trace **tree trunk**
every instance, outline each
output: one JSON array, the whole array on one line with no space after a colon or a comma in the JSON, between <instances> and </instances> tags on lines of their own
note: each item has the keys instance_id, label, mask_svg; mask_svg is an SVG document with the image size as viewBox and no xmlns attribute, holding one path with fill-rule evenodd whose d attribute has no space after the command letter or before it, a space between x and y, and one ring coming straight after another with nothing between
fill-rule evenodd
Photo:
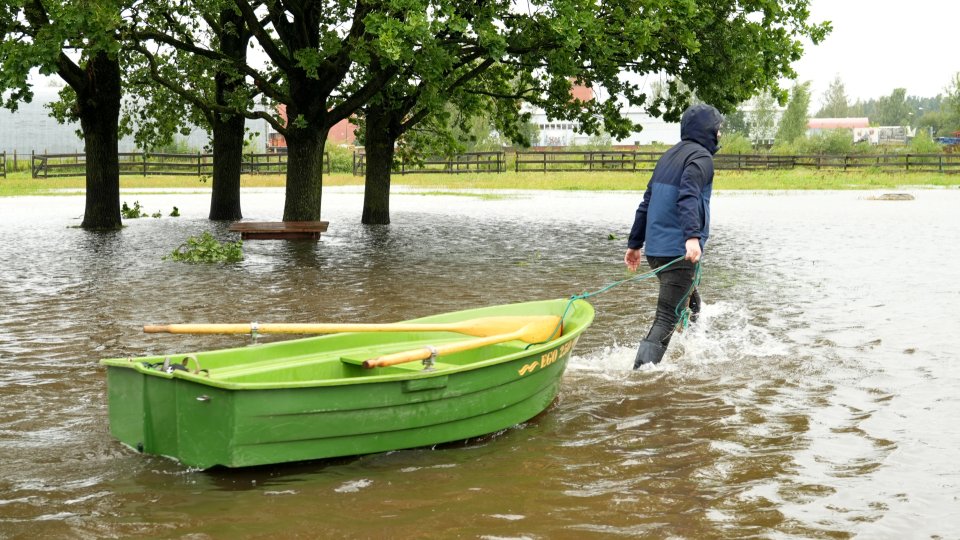
<instances>
[{"instance_id":1,"label":"tree trunk","mask_svg":"<svg viewBox=\"0 0 960 540\"><path fill-rule=\"evenodd\" d=\"M90 230L115 230L121 227L119 192L118 131L121 94L121 75L118 61L101 52L88 60L85 69L86 82L81 88L74 88L77 94L77 110L84 138L86 169L86 201L84 217L80 227Z\"/></svg>"},{"instance_id":2,"label":"tree trunk","mask_svg":"<svg viewBox=\"0 0 960 540\"><path fill-rule=\"evenodd\" d=\"M283 221L315 221L320 220L321 209L323 156L327 130L312 124L302 128L290 128L286 137L288 148L286 185Z\"/></svg>"},{"instance_id":3,"label":"tree trunk","mask_svg":"<svg viewBox=\"0 0 960 540\"><path fill-rule=\"evenodd\" d=\"M364 200L362 219L362 224L378 225L390 223L389 202L391 177L396 138L391 127L391 116L381 105L369 105L365 112L366 132L365 139L365 158L366 162Z\"/></svg>"},{"instance_id":4,"label":"tree trunk","mask_svg":"<svg viewBox=\"0 0 960 540\"><path fill-rule=\"evenodd\" d=\"M240 181L244 134L244 117L235 115L223 120L218 113L213 122L213 182L209 220L237 220L242 218L240 196Z\"/></svg>"},{"instance_id":5,"label":"tree trunk","mask_svg":"<svg viewBox=\"0 0 960 540\"><path fill-rule=\"evenodd\" d=\"M214 112L212 122L213 146L213 182L209 220L237 220L242 218L240 198L240 179L243 155L244 135L244 118L240 115L225 116ZM220 24L223 29L220 34L220 52L241 63L246 62L246 51L250 36L241 14L232 9L226 9L220 12ZM231 102L231 95L237 90L245 86L244 79L221 69L215 74L216 100L217 105L229 106Z\"/></svg>"}]
</instances>

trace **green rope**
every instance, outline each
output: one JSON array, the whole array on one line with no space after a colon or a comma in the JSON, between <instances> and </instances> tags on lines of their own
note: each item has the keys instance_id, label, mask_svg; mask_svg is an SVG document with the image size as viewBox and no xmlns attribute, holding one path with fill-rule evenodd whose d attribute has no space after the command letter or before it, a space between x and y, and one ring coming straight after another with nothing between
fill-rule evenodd
<instances>
[{"instance_id":1,"label":"green rope","mask_svg":"<svg viewBox=\"0 0 960 540\"><path fill-rule=\"evenodd\" d=\"M625 283L647 279L657 276L661 272L672 266L686 257L680 256L668 263L644 273L611 283L595 291L572 295L561 316L557 326L550 336L556 335L561 329L568 311L575 301L579 299L586 299L601 294ZM678 312L681 306L685 306L690 295L699 284L701 273L701 266L698 261L695 266L695 275L692 284L675 310L678 320L678 329L682 323L683 330L689 326L690 311L689 307L684 307L683 312ZM527 348L550 340L538 343L527 344Z\"/></svg>"},{"instance_id":2,"label":"green rope","mask_svg":"<svg viewBox=\"0 0 960 540\"><path fill-rule=\"evenodd\" d=\"M674 330L680 329L685 330L689 327L690 322L691 311L688 304L689 297L698 286L701 278L702 270L699 260L695 265L695 275L690 287L684 295L680 302L675 309L675 315L677 315L678 319L677 325ZM682 312L678 312L679 309L683 306Z\"/></svg>"}]
</instances>

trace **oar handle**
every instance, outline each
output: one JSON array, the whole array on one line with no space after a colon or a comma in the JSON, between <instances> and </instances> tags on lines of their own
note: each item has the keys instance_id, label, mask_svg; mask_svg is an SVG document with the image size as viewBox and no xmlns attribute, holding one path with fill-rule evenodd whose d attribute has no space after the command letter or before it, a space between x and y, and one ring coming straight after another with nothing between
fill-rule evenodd
<instances>
[{"instance_id":1,"label":"oar handle","mask_svg":"<svg viewBox=\"0 0 960 540\"><path fill-rule=\"evenodd\" d=\"M384 367L425 359L435 354L441 356L503 342L519 339L523 336L526 328L514 332L452 343L435 347L425 347L381 356L363 362L363 367L367 368Z\"/></svg>"}]
</instances>

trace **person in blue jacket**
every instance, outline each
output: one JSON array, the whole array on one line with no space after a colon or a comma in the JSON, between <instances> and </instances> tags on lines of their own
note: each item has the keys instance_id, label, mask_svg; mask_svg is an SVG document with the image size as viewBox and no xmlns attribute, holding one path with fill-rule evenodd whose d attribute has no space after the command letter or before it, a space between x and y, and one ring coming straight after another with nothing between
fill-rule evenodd
<instances>
[{"instance_id":1,"label":"person in blue jacket","mask_svg":"<svg viewBox=\"0 0 960 540\"><path fill-rule=\"evenodd\" d=\"M660 288L654 323L639 346L634 363L635 369L644 364L660 363L687 301L695 317L700 307L700 298L693 286L696 270L709 236L710 202L714 172L713 157L719 147L720 128L724 118L715 107L704 104L698 104L686 109L681 118L681 141L666 152L658 161L636 213L624 259L628 268L634 272L640 264L641 256L645 255L651 268L659 268L682 256L683 260L675 262L658 273Z\"/></svg>"}]
</instances>

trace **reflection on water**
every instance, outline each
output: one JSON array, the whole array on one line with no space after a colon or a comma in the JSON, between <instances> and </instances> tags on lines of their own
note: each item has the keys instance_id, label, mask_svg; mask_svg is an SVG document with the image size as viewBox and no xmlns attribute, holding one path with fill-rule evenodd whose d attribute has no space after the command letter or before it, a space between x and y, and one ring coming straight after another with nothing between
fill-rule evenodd
<instances>
[{"instance_id":1,"label":"reflection on water","mask_svg":"<svg viewBox=\"0 0 960 540\"><path fill-rule=\"evenodd\" d=\"M184 217L132 220L118 233L94 234L77 229L81 197L3 199L0 208L0 537L252 536L295 535L341 537L577 537L585 535L636 537L931 537L951 537L960 526L957 414L959 289L956 278L957 255L942 245L960 230L954 212L960 197L958 190L918 191L914 202L869 201L862 193L718 194L702 289L707 302L700 323L676 338L664 364L633 372L633 350L651 320L656 288L649 282L631 283L594 298L598 318L577 346L558 401L542 415L518 427L479 439L423 449L289 465L196 473L164 459L138 455L110 439L107 423L104 374L98 358L238 345L243 337L143 336L138 327L152 322L271 321L384 322L485 305L568 296L623 278L622 251L638 193L516 193L505 199L397 194L392 226L359 226L361 193L329 189L323 202L330 229L320 242L247 242L242 264L194 266L160 260L188 236L207 230L228 240L226 225L206 222L207 197L187 194L136 195L149 211L179 206ZM278 219L283 194L263 189L244 194L244 212L251 218Z\"/></svg>"}]
</instances>

